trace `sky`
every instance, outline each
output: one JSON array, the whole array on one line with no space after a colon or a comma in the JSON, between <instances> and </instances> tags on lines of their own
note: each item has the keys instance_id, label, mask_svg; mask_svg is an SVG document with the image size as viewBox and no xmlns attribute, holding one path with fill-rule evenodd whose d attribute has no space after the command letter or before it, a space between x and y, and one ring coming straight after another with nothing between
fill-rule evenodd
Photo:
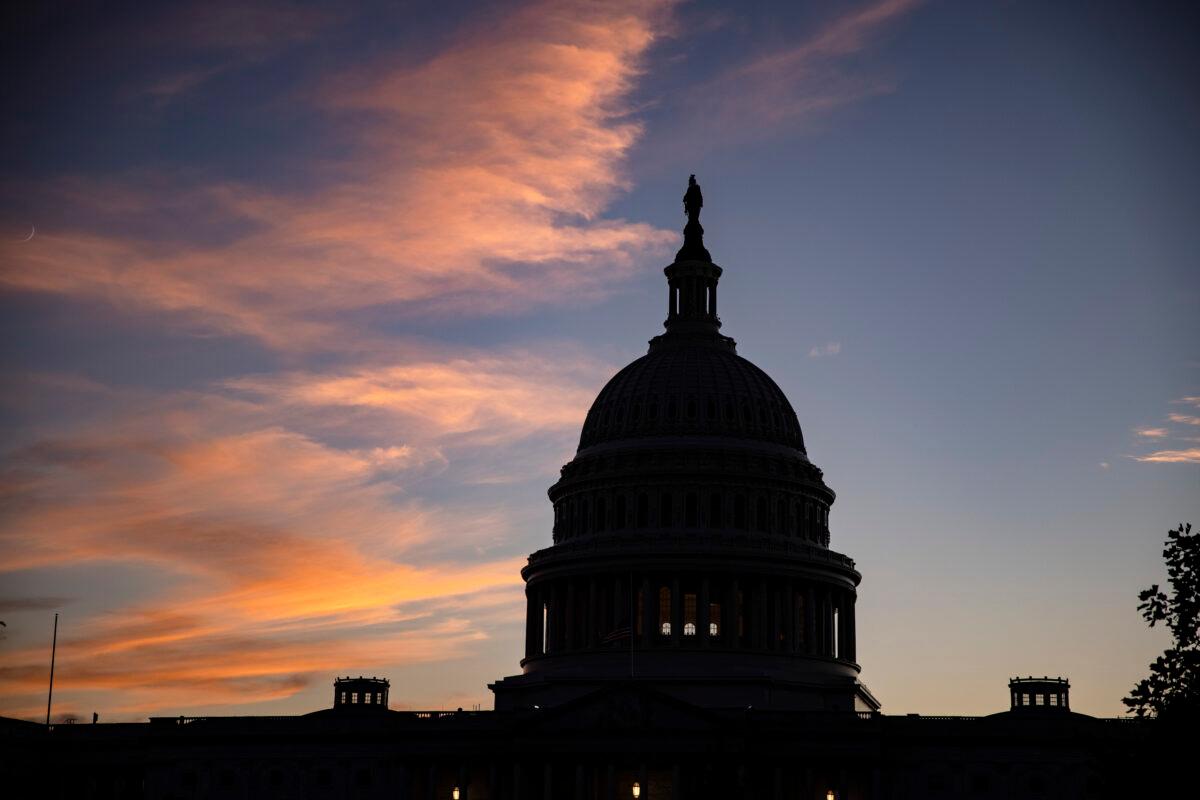
<instances>
[{"instance_id":1,"label":"sky","mask_svg":"<svg viewBox=\"0 0 1200 800\"><path fill-rule=\"evenodd\" d=\"M491 708L487 682L519 672L524 605L518 568L552 537L547 488L573 454L587 407L610 375L643 352L665 316L664 268L679 245L686 176L695 172L705 191L706 246L722 267L722 330L791 397L812 458L838 496L830 517L833 548L857 559L860 676L889 713L984 714L1006 709L1009 677L1067 675L1075 711L1109 717L1169 640L1136 612L1138 590L1166 579L1160 553L1169 528L1200 518L1200 112L1195 28L1180 3L998 2L569 2L83 3L19 4L4 11L0 202L0 715L44 718L53 614L60 613L53 716L135 721L156 714L296 714L328 706L335 675L387 675L394 709Z\"/></svg>"}]
</instances>

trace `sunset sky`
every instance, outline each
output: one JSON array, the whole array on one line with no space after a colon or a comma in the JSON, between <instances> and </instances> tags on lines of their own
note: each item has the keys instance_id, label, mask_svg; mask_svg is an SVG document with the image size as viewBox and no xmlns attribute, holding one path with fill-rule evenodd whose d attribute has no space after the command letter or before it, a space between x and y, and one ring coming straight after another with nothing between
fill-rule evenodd
<instances>
[{"instance_id":1,"label":"sunset sky","mask_svg":"<svg viewBox=\"0 0 1200 800\"><path fill-rule=\"evenodd\" d=\"M393 708L492 707L486 682L519 671L524 605L519 566L551 537L547 488L573 453L587 406L613 371L640 355L666 315L665 266L679 244L687 174L704 186L706 245L722 267L722 330L792 398L811 456L839 496L831 514L832 546L858 561L858 660L885 713L982 714L1007 708L1009 676L1067 675L1075 710L1108 717L1168 640L1137 614L1137 591L1165 578L1160 547L1169 527L1200 520L1200 114L1195 26L1171 4L1064 2L473 2L42 3L5 11L0 243L0 715L44 716L53 612L61 612L54 714L128 721L158 714L296 714L327 706L335 674L388 675Z\"/></svg>"}]
</instances>

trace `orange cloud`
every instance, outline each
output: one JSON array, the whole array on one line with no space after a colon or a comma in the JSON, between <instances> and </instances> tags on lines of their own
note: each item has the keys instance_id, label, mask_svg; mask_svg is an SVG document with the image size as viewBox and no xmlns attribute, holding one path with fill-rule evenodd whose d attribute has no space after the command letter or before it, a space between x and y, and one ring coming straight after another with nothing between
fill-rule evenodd
<instances>
[{"instance_id":1,"label":"orange cloud","mask_svg":"<svg viewBox=\"0 0 1200 800\"><path fill-rule=\"evenodd\" d=\"M607 366L576 357L560 370L554 354L513 351L419 359L404 365L364 365L330 373L297 372L228 381L209 390L163 393L122 390L61 376L32 376L26 386L31 406L76 399L86 411L48 436L35 428L8 453L0 480L0 494L8 510L0 528L0 563L6 575L83 568L93 577L79 591L74 631L61 640L59 690L65 705L101 692L108 712L145 714L189 705L260 702L286 697L350 665L383 667L464 656L495 632L520 625L520 571L527 545L514 544L513 523L499 509L472 510L466 490L451 508L424 499L412 489L432 469L453 469L460 458L512 464L514 441L535 436L566 449ZM44 647L17 633L0 670L0 705L10 714L33 714L44 680ZM171 577L169 584L114 605L99 594L127 567ZM478 479L471 471L438 481L448 487Z\"/></svg>"},{"instance_id":2,"label":"orange cloud","mask_svg":"<svg viewBox=\"0 0 1200 800\"><path fill-rule=\"evenodd\" d=\"M1136 456L1135 459L1140 462L1167 463L1195 463L1200 464L1200 447L1180 450L1164 450L1141 456Z\"/></svg>"},{"instance_id":3,"label":"orange cloud","mask_svg":"<svg viewBox=\"0 0 1200 800\"><path fill-rule=\"evenodd\" d=\"M504 16L497 25L462 32L453 43L421 64L380 61L333 79L308 99L315 114L354 120L343 161L312 166L321 189L279 194L234 184L190 185L170 176L138 174L112 180L63 180L46 189L87 223L65 230L44 230L24 247L6 244L0 281L14 289L100 297L115 305L166 309L207 330L255 337L280 349L347 349L361 340L339 323L346 312L387 304L420 304L421 313L490 313L555 300L577 302L610 291L645 253L661 253L677 236L643 224L601 219L600 214L625 183L620 168L642 129L631 117L628 96L669 3L537 3ZM211 236L197 238L195 228L212 228ZM164 216L164 206L186 212Z\"/></svg>"},{"instance_id":4,"label":"orange cloud","mask_svg":"<svg viewBox=\"0 0 1200 800\"><path fill-rule=\"evenodd\" d=\"M1139 436L1147 438L1164 438L1170 434L1166 428L1150 428L1148 427L1135 429L1134 433Z\"/></svg>"}]
</instances>

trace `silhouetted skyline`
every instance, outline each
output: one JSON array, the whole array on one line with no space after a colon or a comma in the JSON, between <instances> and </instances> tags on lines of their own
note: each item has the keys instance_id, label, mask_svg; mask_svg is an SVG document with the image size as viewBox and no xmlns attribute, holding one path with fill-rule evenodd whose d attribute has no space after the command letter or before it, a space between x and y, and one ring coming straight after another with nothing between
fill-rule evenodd
<instances>
[{"instance_id":1,"label":"silhouetted skyline","mask_svg":"<svg viewBox=\"0 0 1200 800\"><path fill-rule=\"evenodd\" d=\"M981 713L1005 706L1004 680L1029 673L1070 676L1073 709L1109 716L1163 646L1135 612L1137 590L1161 579L1162 531L1200 516L1200 342L1196 171L1195 29L1169 9L1018 2L988 6L887 0L831 5L681 3L355 4L332 7L279 4L74 4L14 12L5 35L5 174L0 251L5 509L0 519L0 714L38 719L44 711L52 616L61 611L54 710L113 721L161 713L296 713L324 706L334 674L387 674L394 708L490 705L485 683L508 670L522 652L524 602L518 572L527 554L551 541L547 489L574 451L585 410L608 377L662 330L662 270L680 244L680 184L693 172L704 186L705 246L723 268L721 314L727 329L793 401L810 453L839 494L829 526L865 576L856 618L863 677L891 713Z\"/></svg>"}]
</instances>

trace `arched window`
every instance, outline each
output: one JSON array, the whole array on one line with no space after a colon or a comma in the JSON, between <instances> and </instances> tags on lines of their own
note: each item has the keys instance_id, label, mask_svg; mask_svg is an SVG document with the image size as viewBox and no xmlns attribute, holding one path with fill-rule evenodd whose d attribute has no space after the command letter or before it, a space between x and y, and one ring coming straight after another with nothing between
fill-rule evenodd
<instances>
[{"instance_id":1,"label":"arched window","mask_svg":"<svg viewBox=\"0 0 1200 800\"><path fill-rule=\"evenodd\" d=\"M637 508L636 517L637 527L644 528L648 526L648 498L646 494L642 493L637 496Z\"/></svg>"},{"instance_id":2,"label":"arched window","mask_svg":"<svg viewBox=\"0 0 1200 800\"><path fill-rule=\"evenodd\" d=\"M663 492L660 499L659 518L660 526L666 528L672 527L673 523L673 516L672 512L673 498L671 492Z\"/></svg>"},{"instance_id":3,"label":"arched window","mask_svg":"<svg viewBox=\"0 0 1200 800\"><path fill-rule=\"evenodd\" d=\"M686 494L685 503L685 525L690 528L695 528L698 524L698 499L696 493L690 492Z\"/></svg>"},{"instance_id":4,"label":"arched window","mask_svg":"<svg viewBox=\"0 0 1200 800\"><path fill-rule=\"evenodd\" d=\"M719 637L720 632L721 607L720 603L710 603L709 608L709 629L708 633L710 637Z\"/></svg>"},{"instance_id":5,"label":"arched window","mask_svg":"<svg viewBox=\"0 0 1200 800\"><path fill-rule=\"evenodd\" d=\"M671 591L669 587L661 586L659 592L658 615L659 629L660 635L667 636L671 635Z\"/></svg>"},{"instance_id":6,"label":"arched window","mask_svg":"<svg viewBox=\"0 0 1200 800\"><path fill-rule=\"evenodd\" d=\"M695 636L697 628L697 594L688 592L683 594L683 636Z\"/></svg>"}]
</instances>

